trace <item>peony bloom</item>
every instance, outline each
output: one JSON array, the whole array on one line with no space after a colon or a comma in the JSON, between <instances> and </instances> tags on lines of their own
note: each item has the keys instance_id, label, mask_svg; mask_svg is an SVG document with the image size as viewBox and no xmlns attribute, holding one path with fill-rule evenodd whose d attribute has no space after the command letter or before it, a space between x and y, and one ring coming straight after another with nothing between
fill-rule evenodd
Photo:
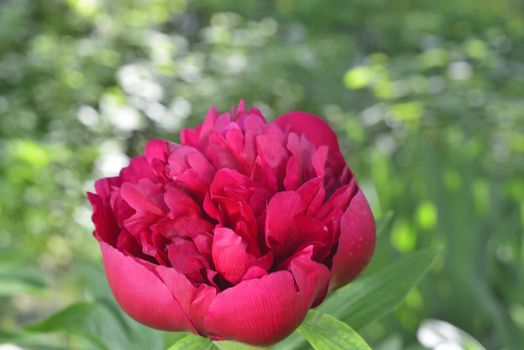
<instances>
[{"instance_id":1,"label":"peony bloom","mask_svg":"<svg viewBox=\"0 0 524 350\"><path fill-rule=\"evenodd\" d=\"M94 235L100 244L108 280L117 301L128 314L145 325L164 330L193 332L215 339L229 339L257 345L272 344L285 338L302 322L308 310L322 302L328 290L339 287L353 280L370 260L375 245L375 223L368 204L340 152L335 134L321 118L301 112L290 112L268 123L255 107L246 112L242 101L236 111L220 114L212 108L203 123L195 128L182 130L180 144L162 140L149 140L143 156L136 157L115 177L98 180L95 185L96 194L88 193L93 209Z\"/></svg>"}]
</instances>

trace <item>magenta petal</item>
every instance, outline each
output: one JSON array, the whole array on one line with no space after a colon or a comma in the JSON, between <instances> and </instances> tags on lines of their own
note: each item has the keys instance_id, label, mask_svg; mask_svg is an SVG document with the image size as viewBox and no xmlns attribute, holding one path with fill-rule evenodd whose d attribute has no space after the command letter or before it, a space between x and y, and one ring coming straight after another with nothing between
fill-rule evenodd
<instances>
[{"instance_id":1,"label":"magenta petal","mask_svg":"<svg viewBox=\"0 0 524 350\"><path fill-rule=\"evenodd\" d=\"M267 345L275 343L287 337L303 320L308 310L320 293L324 290L329 278L329 271L325 266L306 259L298 259L292 263L291 271L280 271L272 273L261 278L244 281L235 286L224 291L217 295L210 305L204 320L206 330L209 334L256 345Z\"/></svg>"},{"instance_id":2,"label":"magenta petal","mask_svg":"<svg viewBox=\"0 0 524 350\"><path fill-rule=\"evenodd\" d=\"M271 168L277 168L285 161L288 156L288 152L285 147L285 139L283 134L281 130L273 126L265 128L264 133L256 136L256 142L257 150L259 155L262 159L268 163Z\"/></svg>"},{"instance_id":3,"label":"magenta petal","mask_svg":"<svg viewBox=\"0 0 524 350\"><path fill-rule=\"evenodd\" d=\"M328 152L328 148L325 146L321 146L316 150L311 159L312 165L315 171L317 176L324 176L325 172L325 168Z\"/></svg>"},{"instance_id":4,"label":"magenta petal","mask_svg":"<svg viewBox=\"0 0 524 350\"><path fill-rule=\"evenodd\" d=\"M147 160L150 165L155 158L164 162L167 161L168 155L169 145L168 141L156 139L152 139L146 144L145 151L145 155Z\"/></svg>"},{"instance_id":5,"label":"magenta petal","mask_svg":"<svg viewBox=\"0 0 524 350\"><path fill-rule=\"evenodd\" d=\"M116 245L117 238L119 231L119 227L109 206L104 200L102 196L88 192L87 195L93 209L92 220L95 226L94 236L99 240L105 241L112 245Z\"/></svg>"},{"instance_id":6,"label":"magenta petal","mask_svg":"<svg viewBox=\"0 0 524 350\"><path fill-rule=\"evenodd\" d=\"M247 253L247 244L242 239L242 237L236 234L230 228L218 227L214 231L212 250L212 255L216 270L220 274L227 280L234 284L238 283L246 272L249 265L255 258L255 257Z\"/></svg>"},{"instance_id":7,"label":"magenta petal","mask_svg":"<svg viewBox=\"0 0 524 350\"><path fill-rule=\"evenodd\" d=\"M164 214L163 209L161 185L145 180L141 180L138 184L125 183L121 186L120 191L121 196L128 204L131 207L139 213L145 212L160 216Z\"/></svg>"},{"instance_id":8,"label":"magenta petal","mask_svg":"<svg viewBox=\"0 0 524 350\"><path fill-rule=\"evenodd\" d=\"M146 178L154 181L156 179L156 175L147 160L145 156L139 156L131 159L129 166L122 169L120 173L120 178L122 182L131 182L133 183Z\"/></svg>"},{"instance_id":9,"label":"magenta petal","mask_svg":"<svg viewBox=\"0 0 524 350\"><path fill-rule=\"evenodd\" d=\"M291 190L295 190L301 185L302 181L302 169L298 159L294 154L289 159L287 163L286 170L286 174L284 180L284 185L285 189L289 191Z\"/></svg>"},{"instance_id":10,"label":"magenta petal","mask_svg":"<svg viewBox=\"0 0 524 350\"><path fill-rule=\"evenodd\" d=\"M327 123L320 117L306 113L297 111L284 114L273 121L284 130L297 133L299 135L305 135L309 141L317 147L324 145L328 145L331 151L340 153L336 135Z\"/></svg>"},{"instance_id":11,"label":"magenta petal","mask_svg":"<svg viewBox=\"0 0 524 350\"><path fill-rule=\"evenodd\" d=\"M284 192L280 192L271 198L267 208L267 213L265 227L266 235L265 239L268 246L273 248L277 254L284 250L287 242L293 243L296 239L293 235L294 221L296 216L303 212L304 208L304 204L301 197L297 192L291 191Z\"/></svg>"},{"instance_id":12,"label":"magenta petal","mask_svg":"<svg viewBox=\"0 0 524 350\"><path fill-rule=\"evenodd\" d=\"M180 133L180 137L182 145L189 145L187 146L197 147L199 143L200 139L200 131L197 129L182 129Z\"/></svg>"},{"instance_id":13,"label":"magenta petal","mask_svg":"<svg viewBox=\"0 0 524 350\"><path fill-rule=\"evenodd\" d=\"M338 249L334 257L332 269L331 288L337 288L350 282L361 272L368 263L373 253L375 244L375 222L370 208L362 192L359 190L352 199L346 212L342 215L340 224L341 228Z\"/></svg>"},{"instance_id":14,"label":"magenta petal","mask_svg":"<svg viewBox=\"0 0 524 350\"><path fill-rule=\"evenodd\" d=\"M329 284L330 272L326 266L312 260L308 257L310 248L313 254L313 247L308 247L304 249L303 254L298 254L296 258L292 259L290 264L290 268L293 274L299 290L306 295L317 305L321 302L326 293Z\"/></svg>"},{"instance_id":15,"label":"magenta petal","mask_svg":"<svg viewBox=\"0 0 524 350\"><path fill-rule=\"evenodd\" d=\"M94 185L95 189L97 195L101 196L103 200L108 199L110 195L112 190L120 186L121 184L121 179L118 177L111 177L107 178L103 178L96 181Z\"/></svg>"},{"instance_id":16,"label":"magenta petal","mask_svg":"<svg viewBox=\"0 0 524 350\"><path fill-rule=\"evenodd\" d=\"M174 218L185 215L190 216L198 216L200 213L200 209L196 202L185 192L176 187L176 185L170 184L165 187L164 201L166 205L170 210L170 213Z\"/></svg>"},{"instance_id":17,"label":"magenta petal","mask_svg":"<svg viewBox=\"0 0 524 350\"><path fill-rule=\"evenodd\" d=\"M100 242L107 278L115 297L119 304L131 317L148 326L164 330L175 331L196 331L179 304L167 287L157 276L135 258L126 256L119 251L104 242Z\"/></svg>"},{"instance_id":18,"label":"magenta petal","mask_svg":"<svg viewBox=\"0 0 524 350\"><path fill-rule=\"evenodd\" d=\"M203 324L203 319L207 313L207 310L209 306L216 294L215 288L204 284L200 284L197 286L193 285L184 274L177 272L175 269L162 266L156 266L155 269L158 274L174 297L180 304L186 315L190 318L191 322L194 327L192 331L196 331L200 334L207 334Z\"/></svg>"},{"instance_id":19,"label":"magenta petal","mask_svg":"<svg viewBox=\"0 0 524 350\"><path fill-rule=\"evenodd\" d=\"M325 190L323 185L324 179L320 177L309 180L298 188L297 191L301 196L303 201L307 208L307 214L310 215L314 214L321 206L324 200L325 196Z\"/></svg>"},{"instance_id":20,"label":"magenta petal","mask_svg":"<svg viewBox=\"0 0 524 350\"><path fill-rule=\"evenodd\" d=\"M218 227L214 231L212 250L212 255L216 270L219 273L228 281L234 284L238 283L242 279L252 277L256 270L254 270L246 277L245 275L250 268L255 266L263 271L267 271L271 266L273 261L270 254L258 260L254 255L247 253L248 244L230 228Z\"/></svg>"},{"instance_id":21,"label":"magenta petal","mask_svg":"<svg viewBox=\"0 0 524 350\"><path fill-rule=\"evenodd\" d=\"M251 266L242 277L242 281L256 278L260 278L268 274L268 272L264 269L258 266Z\"/></svg>"}]
</instances>

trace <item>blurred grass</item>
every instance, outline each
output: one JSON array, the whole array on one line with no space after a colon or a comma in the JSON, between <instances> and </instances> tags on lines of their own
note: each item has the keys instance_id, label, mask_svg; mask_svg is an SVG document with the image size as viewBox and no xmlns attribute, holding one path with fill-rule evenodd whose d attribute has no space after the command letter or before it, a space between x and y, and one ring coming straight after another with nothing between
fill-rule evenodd
<instances>
[{"instance_id":1,"label":"blurred grass","mask_svg":"<svg viewBox=\"0 0 524 350\"><path fill-rule=\"evenodd\" d=\"M360 181L377 217L394 212L391 229L382 232L370 272L385 266L400 255L431 244L444 244L446 254L422 284L394 314L367 327L362 334L374 346L400 337L402 349L414 343L416 330L422 319L430 317L446 320L470 333L488 348L524 348L524 169L524 7L521 1L424 0L415 2L375 0L284 1L85 0L3 0L0 9L0 260L32 268L52 281L49 295L31 295L31 291L0 297L0 330L8 333L66 304L93 296L88 269L100 269L98 249L90 234L89 208L83 195L95 178L114 174L127 158L141 152L145 140L152 137L174 138L180 127L198 124L211 104L225 110L242 98L262 109L270 118L296 108L324 116L338 132L345 155ZM55 340L61 346L67 337Z\"/></svg>"}]
</instances>

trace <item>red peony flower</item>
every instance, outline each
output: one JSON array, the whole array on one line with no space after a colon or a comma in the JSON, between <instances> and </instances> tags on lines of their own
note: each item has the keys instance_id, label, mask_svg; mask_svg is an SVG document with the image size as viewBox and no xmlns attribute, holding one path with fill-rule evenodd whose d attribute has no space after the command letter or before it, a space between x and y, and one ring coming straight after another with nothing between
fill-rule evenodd
<instances>
[{"instance_id":1,"label":"red peony flower","mask_svg":"<svg viewBox=\"0 0 524 350\"><path fill-rule=\"evenodd\" d=\"M116 299L124 310L139 322L162 330L194 332L215 339L229 339L254 344L272 344L285 338L302 322L308 310L321 302L329 289L337 288L353 280L369 262L375 243L375 223L368 204L340 152L335 134L321 118L301 112L290 112L268 123L255 107L246 112L242 101L235 112L220 114L213 107L201 125L181 132L181 144L160 140L150 140L146 147L145 155L134 158L118 177L100 179L95 183L96 194L88 193L93 209L94 235L100 244L108 280Z\"/></svg>"}]
</instances>

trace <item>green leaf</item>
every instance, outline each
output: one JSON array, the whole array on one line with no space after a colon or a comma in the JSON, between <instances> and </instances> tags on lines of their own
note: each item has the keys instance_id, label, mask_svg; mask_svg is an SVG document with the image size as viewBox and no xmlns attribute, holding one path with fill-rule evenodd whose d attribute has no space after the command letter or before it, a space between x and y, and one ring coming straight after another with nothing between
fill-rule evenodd
<instances>
[{"instance_id":1,"label":"green leaf","mask_svg":"<svg viewBox=\"0 0 524 350\"><path fill-rule=\"evenodd\" d=\"M211 340L193 334L189 334L175 343L175 344L168 348L168 350L207 350L216 349Z\"/></svg>"},{"instance_id":2,"label":"green leaf","mask_svg":"<svg viewBox=\"0 0 524 350\"><path fill-rule=\"evenodd\" d=\"M0 296L9 296L19 294L37 294L43 292L42 288L33 286L34 285L18 280L4 279L0 278Z\"/></svg>"},{"instance_id":3,"label":"green leaf","mask_svg":"<svg viewBox=\"0 0 524 350\"><path fill-rule=\"evenodd\" d=\"M48 280L37 269L21 265L20 263L0 261L0 296L8 296L18 294L40 294L44 292L45 288L48 284Z\"/></svg>"},{"instance_id":4,"label":"green leaf","mask_svg":"<svg viewBox=\"0 0 524 350\"><path fill-rule=\"evenodd\" d=\"M81 302L69 306L46 319L38 323L26 327L27 330L37 332L49 332L64 331L70 334L81 336L86 339L97 349L106 349L110 350L115 349L119 350L124 349L127 338L127 334L120 324L104 306L98 304L85 302Z\"/></svg>"},{"instance_id":5,"label":"green leaf","mask_svg":"<svg viewBox=\"0 0 524 350\"><path fill-rule=\"evenodd\" d=\"M329 315L312 310L308 314L305 320L299 328L299 332L305 337L315 350L372 350L360 335L346 324Z\"/></svg>"},{"instance_id":6,"label":"green leaf","mask_svg":"<svg viewBox=\"0 0 524 350\"><path fill-rule=\"evenodd\" d=\"M220 350L256 350L271 349L271 347L262 347L254 346L242 343L231 341L215 341L214 343L216 347Z\"/></svg>"},{"instance_id":7,"label":"green leaf","mask_svg":"<svg viewBox=\"0 0 524 350\"><path fill-rule=\"evenodd\" d=\"M389 211L384 214L381 217L377 222L376 237L381 237L384 233L390 226L393 218L393 211Z\"/></svg>"},{"instance_id":8,"label":"green leaf","mask_svg":"<svg viewBox=\"0 0 524 350\"><path fill-rule=\"evenodd\" d=\"M310 348L302 335L297 331L295 331L289 336L287 338L276 344L272 347L275 350L291 350L304 349L307 345L307 349L311 349Z\"/></svg>"},{"instance_id":9,"label":"green leaf","mask_svg":"<svg viewBox=\"0 0 524 350\"><path fill-rule=\"evenodd\" d=\"M103 350L140 350L146 348L153 350L163 350L164 346L160 333L142 326L131 320L117 309L112 307L108 307L107 302L93 303L95 302L80 302L69 306L44 320L26 327L28 331L42 333L64 331L71 335L76 335L89 342L93 348Z\"/></svg>"},{"instance_id":10,"label":"green leaf","mask_svg":"<svg viewBox=\"0 0 524 350\"><path fill-rule=\"evenodd\" d=\"M425 273L431 268L440 252L441 248L429 248L409 255L389 266L371 275L362 278L336 291L320 305L319 310L333 315L347 323L356 329L363 327L372 321L381 318L399 306L412 288L416 285Z\"/></svg>"},{"instance_id":11,"label":"green leaf","mask_svg":"<svg viewBox=\"0 0 524 350\"><path fill-rule=\"evenodd\" d=\"M12 331L8 332L0 330L0 345L8 345L12 344L20 347L26 350L68 350L65 348L61 347L42 344L42 339L41 335L28 332L24 332L23 330L17 329L16 331Z\"/></svg>"}]
</instances>

